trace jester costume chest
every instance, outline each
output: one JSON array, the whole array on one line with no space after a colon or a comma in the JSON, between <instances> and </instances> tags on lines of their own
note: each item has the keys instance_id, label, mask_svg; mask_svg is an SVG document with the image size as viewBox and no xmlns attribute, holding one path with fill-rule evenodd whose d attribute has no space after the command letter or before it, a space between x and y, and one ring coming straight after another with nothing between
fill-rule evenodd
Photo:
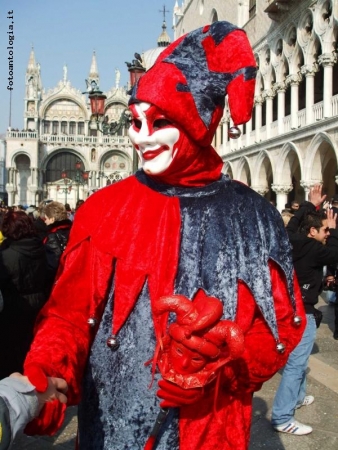
<instances>
[{"instance_id":1,"label":"jester costume chest","mask_svg":"<svg viewBox=\"0 0 338 450\"><path fill-rule=\"evenodd\" d=\"M159 410L159 400L156 396L158 373L152 383L151 365L145 365L154 355L157 337L164 325L153 317L152 306L160 295L176 293L192 299L200 288L208 295L219 298L224 306L224 318L234 320L236 316L238 280L243 281L249 288L273 335L278 339L278 333L273 301L268 260L274 260L285 273L288 285L292 293L292 269L289 258L289 247L278 212L266 207L266 201L250 189L224 176L217 182L201 188L180 188L156 184L141 171L136 174L137 187L134 191L138 210L124 210L125 220L118 218L115 223L125 233L134 236L138 243L128 242L135 257L128 259L118 245L113 263L110 293L93 343L85 373L82 400L79 409L80 450L143 449ZM172 409L162 428L156 444L156 450L179 449L179 409ZM117 335L121 346L114 352L105 344L112 332ZM147 199L145 208L153 211L142 211L142 203L146 192L153 200ZM150 215L140 227L139 214ZM156 229L152 228L151 217L158 222ZM141 258L152 258L144 264L140 264ZM153 252L148 253L152 245Z\"/></svg>"}]
</instances>

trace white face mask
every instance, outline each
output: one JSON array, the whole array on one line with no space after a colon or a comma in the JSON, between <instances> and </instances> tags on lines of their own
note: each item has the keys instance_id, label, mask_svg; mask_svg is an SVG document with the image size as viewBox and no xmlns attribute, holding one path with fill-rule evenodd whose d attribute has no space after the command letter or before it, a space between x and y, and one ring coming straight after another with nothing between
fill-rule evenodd
<instances>
[{"instance_id":1,"label":"white face mask","mask_svg":"<svg viewBox=\"0 0 338 450\"><path fill-rule=\"evenodd\" d=\"M129 136L137 151L145 172L154 175L164 172L171 164L178 150L175 146L179 139L180 135L180 131L167 120L158 108L147 103L139 103L131 106L133 117L132 125L129 130Z\"/></svg>"}]
</instances>

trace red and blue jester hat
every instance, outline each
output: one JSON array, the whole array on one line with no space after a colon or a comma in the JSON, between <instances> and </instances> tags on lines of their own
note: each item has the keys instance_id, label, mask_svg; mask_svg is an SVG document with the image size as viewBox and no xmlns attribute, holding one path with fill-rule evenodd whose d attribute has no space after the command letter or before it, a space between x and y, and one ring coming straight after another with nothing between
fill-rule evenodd
<instances>
[{"instance_id":1,"label":"red and blue jester hat","mask_svg":"<svg viewBox=\"0 0 338 450\"><path fill-rule=\"evenodd\" d=\"M190 137L196 143L203 147L210 145L218 124L222 117L225 104L225 96L228 95L228 102L232 119L235 126L245 123L250 119L252 112L255 86L256 64L252 49L245 32L241 29L226 21L220 21L191 32L176 40L162 52L151 69L142 76L133 90L129 103L145 102L153 104L160 108L167 118L181 127Z\"/></svg>"}]
</instances>

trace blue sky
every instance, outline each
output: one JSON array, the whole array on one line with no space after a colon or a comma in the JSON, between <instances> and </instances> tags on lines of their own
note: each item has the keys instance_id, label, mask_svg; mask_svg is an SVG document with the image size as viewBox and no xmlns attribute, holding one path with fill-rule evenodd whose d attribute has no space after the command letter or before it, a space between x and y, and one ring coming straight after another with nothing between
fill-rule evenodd
<instances>
[{"instance_id":1,"label":"blue sky","mask_svg":"<svg viewBox=\"0 0 338 450\"><path fill-rule=\"evenodd\" d=\"M135 52L141 53L157 46L157 40L162 30L163 12L163 4L169 12L166 16L167 32L173 40L172 21L172 12L175 0L29 0L0 0L0 134L5 132L9 123L9 93L7 89L9 72L8 61L8 31L12 20L7 18L9 11L13 10L14 43L13 56L14 75L12 97L12 127L22 129L23 125L25 74L32 45L34 46L36 62L40 63L43 87L47 90L54 87L63 77L63 65L67 65L67 77L75 88L85 91L85 79L88 75L93 51L96 51L97 60L100 77L100 88L105 91L115 85L115 68L119 69L121 73L120 86L126 85L129 77L125 61L131 61Z\"/></svg>"}]
</instances>

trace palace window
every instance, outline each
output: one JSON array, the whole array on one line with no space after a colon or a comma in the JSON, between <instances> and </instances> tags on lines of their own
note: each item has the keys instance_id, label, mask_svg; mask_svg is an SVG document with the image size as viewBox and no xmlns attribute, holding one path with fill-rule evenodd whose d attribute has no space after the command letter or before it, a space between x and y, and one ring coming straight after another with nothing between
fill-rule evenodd
<instances>
[{"instance_id":1,"label":"palace window","mask_svg":"<svg viewBox=\"0 0 338 450\"><path fill-rule=\"evenodd\" d=\"M50 132L50 121L46 121L45 119L44 123L43 127L44 126L43 130L44 134L49 134Z\"/></svg>"},{"instance_id":2,"label":"palace window","mask_svg":"<svg viewBox=\"0 0 338 450\"><path fill-rule=\"evenodd\" d=\"M74 122L70 122L69 127L69 131L70 135L75 135L76 133L76 123Z\"/></svg>"},{"instance_id":3,"label":"palace window","mask_svg":"<svg viewBox=\"0 0 338 450\"><path fill-rule=\"evenodd\" d=\"M84 122L79 122L78 125L78 135L84 135Z\"/></svg>"},{"instance_id":4,"label":"palace window","mask_svg":"<svg viewBox=\"0 0 338 450\"><path fill-rule=\"evenodd\" d=\"M52 134L58 134L59 126L59 122L57 121L53 121L52 126Z\"/></svg>"},{"instance_id":5,"label":"palace window","mask_svg":"<svg viewBox=\"0 0 338 450\"><path fill-rule=\"evenodd\" d=\"M66 121L62 121L61 124L61 133L63 134L67 134L67 123Z\"/></svg>"},{"instance_id":6,"label":"palace window","mask_svg":"<svg viewBox=\"0 0 338 450\"><path fill-rule=\"evenodd\" d=\"M252 18L256 13L256 0L250 0L249 3L249 18Z\"/></svg>"}]
</instances>

